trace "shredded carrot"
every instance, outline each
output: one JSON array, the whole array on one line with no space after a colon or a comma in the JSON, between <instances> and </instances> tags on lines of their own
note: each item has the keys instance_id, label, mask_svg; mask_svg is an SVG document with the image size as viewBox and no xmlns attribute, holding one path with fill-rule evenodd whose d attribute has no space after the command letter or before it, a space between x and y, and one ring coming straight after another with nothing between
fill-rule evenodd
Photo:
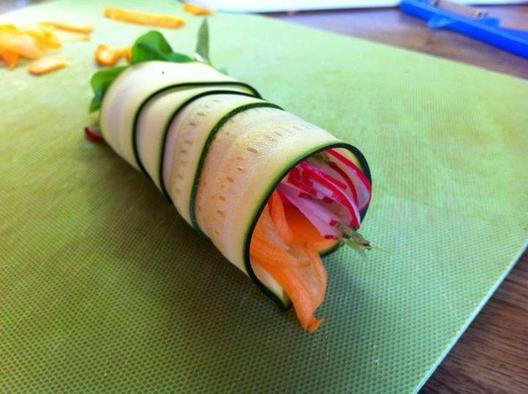
<instances>
[{"instance_id":1,"label":"shredded carrot","mask_svg":"<svg viewBox=\"0 0 528 394\"><path fill-rule=\"evenodd\" d=\"M6 64L7 68L11 70L15 68L17 64L19 59L19 55L17 53L10 51L2 51L4 52L0 52L0 59Z\"/></svg>"},{"instance_id":2,"label":"shredded carrot","mask_svg":"<svg viewBox=\"0 0 528 394\"><path fill-rule=\"evenodd\" d=\"M281 223L284 219L280 212L282 204L276 196L272 196L271 203L266 205L258 221L252 236L250 247L250 253L252 264L258 264L268 272L283 288L290 298L294 306L297 317L302 327L310 333L316 330L320 323L314 316L314 312L323 301L326 290L326 284L327 280L326 273L318 253L308 244L301 246L286 242L289 237L284 229L279 231L275 225L277 219ZM282 238L281 234L286 236L286 239ZM276 213L271 213L272 208Z\"/></svg>"},{"instance_id":3,"label":"shredded carrot","mask_svg":"<svg viewBox=\"0 0 528 394\"><path fill-rule=\"evenodd\" d=\"M70 64L68 62L64 57L60 56L51 56L49 57L45 57L35 61L30 64L27 68L28 72L34 75L41 75L49 73L63 68Z\"/></svg>"},{"instance_id":4,"label":"shredded carrot","mask_svg":"<svg viewBox=\"0 0 528 394\"><path fill-rule=\"evenodd\" d=\"M281 198L277 191L273 191L270 202L270 213L273 223L282 239L287 243L291 243L294 236L287 222L283 203Z\"/></svg>"},{"instance_id":5,"label":"shredded carrot","mask_svg":"<svg viewBox=\"0 0 528 394\"><path fill-rule=\"evenodd\" d=\"M185 21L178 17L172 15L148 13L142 11L122 9L120 8L109 7L104 10L104 15L109 18L118 21L151 26L170 28L178 28L184 25Z\"/></svg>"},{"instance_id":6,"label":"shredded carrot","mask_svg":"<svg viewBox=\"0 0 528 394\"><path fill-rule=\"evenodd\" d=\"M72 32L79 33L83 33L87 34L93 31L93 25L81 23L75 23L56 21L45 21L40 24L53 27L57 29Z\"/></svg>"},{"instance_id":7,"label":"shredded carrot","mask_svg":"<svg viewBox=\"0 0 528 394\"><path fill-rule=\"evenodd\" d=\"M95 51L94 56L96 63L102 66L112 66L117 63L122 56L122 52L118 49L106 44L99 44Z\"/></svg>"},{"instance_id":8,"label":"shredded carrot","mask_svg":"<svg viewBox=\"0 0 528 394\"><path fill-rule=\"evenodd\" d=\"M200 6L190 3L186 3L184 4L183 5L183 11L196 16L203 15L208 15L213 13L213 10L204 8Z\"/></svg>"},{"instance_id":9,"label":"shredded carrot","mask_svg":"<svg viewBox=\"0 0 528 394\"><path fill-rule=\"evenodd\" d=\"M291 204L285 205L285 214L287 222L294 236L293 239L294 244L299 245L310 244L313 248L319 252L321 252L329 249L336 245L337 240L323 238L315 227L296 207Z\"/></svg>"}]
</instances>

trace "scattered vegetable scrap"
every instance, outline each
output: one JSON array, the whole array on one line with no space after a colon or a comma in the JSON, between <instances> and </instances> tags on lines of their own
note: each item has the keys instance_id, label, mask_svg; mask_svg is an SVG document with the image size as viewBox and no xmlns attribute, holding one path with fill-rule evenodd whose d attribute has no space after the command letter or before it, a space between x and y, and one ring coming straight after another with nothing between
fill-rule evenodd
<instances>
[{"instance_id":1,"label":"scattered vegetable scrap","mask_svg":"<svg viewBox=\"0 0 528 394\"><path fill-rule=\"evenodd\" d=\"M178 17L172 15L148 13L142 11L132 10L110 7L109 7L104 10L104 15L109 18L118 21L151 26L170 28L178 28L184 25L185 21Z\"/></svg>"},{"instance_id":2,"label":"scattered vegetable scrap","mask_svg":"<svg viewBox=\"0 0 528 394\"><path fill-rule=\"evenodd\" d=\"M64 57L52 57L42 58L46 55L63 47L61 41L73 41L86 40L90 39L90 33L93 29L93 26L87 24L73 23L69 23L57 21L48 21L40 23L18 26L11 24L0 24L0 60L6 65L8 69L14 69L22 58L31 60L40 59L27 67L27 71L35 75L40 75L60 69L69 64Z\"/></svg>"},{"instance_id":3,"label":"scattered vegetable scrap","mask_svg":"<svg viewBox=\"0 0 528 394\"><path fill-rule=\"evenodd\" d=\"M96 49L94 54L96 63L102 66L111 66L115 64L121 57L120 51L116 48L110 46L106 44L99 44Z\"/></svg>"},{"instance_id":4,"label":"scattered vegetable scrap","mask_svg":"<svg viewBox=\"0 0 528 394\"><path fill-rule=\"evenodd\" d=\"M62 56L51 56L49 57L45 57L35 61L30 64L27 68L28 72L34 75L41 75L49 73L60 69L65 67L69 64L67 60Z\"/></svg>"},{"instance_id":5,"label":"scattered vegetable scrap","mask_svg":"<svg viewBox=\"0 0 528 394\"><path fill-rule=\"evenodd\" d=\"M187 3L183 4L183 10L188 13L196 16L203 15L208 15L213 13L213 10L204 8L195 4L190 3Z\"/></svg>"},{"instance_id":6,"label":"scattered vegetable scrap","mask_svg":"<svg viewBox=\"0 0 528 394\"><path fill-rule=\"evenodd\" d=\"M73 32L78 33L84 33L86 34L92 32L93 26L89 24L77 23L71 23L56 21L45 21L40 24L45 25L61 30Z\"/></svg>"},{"instance_id":7,"label":"scattered vegetable scrap","mask_svg":"<svg viewBox=\"0 0 528 394\"><path fill-rule=\"evenodd\" d=\"M120 59L124 57L128 61L130 61L131 55L131 47L129 46L118 48L113 47L109 45L103 43L98 45L95 51L94 56L96 63L101 66L112 66L116 64Z\"/></svg>"},{"instance_id":8,"label":"scattered vegetable scrap","mask_svg":"<svg viewBox=\"0 0 528 394\"><path fill-rule=\"evenodd\" d=\"M0 27L0 57L9 69L15 68L20 58L31 59L38 59L47 53L58 49L62 46L60 42L54 34L52 28L40 25L28 25L20 27L10 24L2 24Z\"/></svg>"},{"instance_id":9,"label":"scattered vegetable scrap","mask_svg":"<svg viewBox=\"0 0 528 394\"><path fill-rule=\"evenodd\" d=\"M131 60L132 52L132 46L130 45L128 46L122 47L121 49L122 57L123 55L128 62L132 61Z\"/></svg>"},{"instance_id":10,"label":"scattered vegetable scrap","mask_svg":"<svg viewBox=\"0 0 528 394\"><path fill-rule=\"evenodd\" d=\"M3 60L6 65L10 70L15 68L17 64L19 57L18 53L17 53L10 51L1 51L0 54L0 59Z\"/></svg>"}]
</instances>

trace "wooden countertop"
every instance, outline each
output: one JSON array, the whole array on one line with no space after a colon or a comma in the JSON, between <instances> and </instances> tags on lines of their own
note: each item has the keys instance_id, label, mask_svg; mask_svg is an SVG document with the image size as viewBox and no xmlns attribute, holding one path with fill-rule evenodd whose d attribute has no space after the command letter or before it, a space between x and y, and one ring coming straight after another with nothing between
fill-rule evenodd
<instances>
[{"instance_id":1,"label":"wooden countertop","mask_svg":"<svg viewBox=\"0 0 528 394\"><path fill-rule=\"evenodd\" d=\"M528 251L523 256L492 298L423 388L422 393L528 393ZM528 60L516 56L460 35L445 31L428 29L424 22L403 14L396 9L376 9L372 10L356 10L313 12L294 14L275 14L271 16L290 22L367 39L430 54L528 79ZM492 15L500 17L505 25L528 30L528 6L496 6L487 7ZM1 0L0 13L43 1L39 0Z\"/></svg>"}]
</instances>

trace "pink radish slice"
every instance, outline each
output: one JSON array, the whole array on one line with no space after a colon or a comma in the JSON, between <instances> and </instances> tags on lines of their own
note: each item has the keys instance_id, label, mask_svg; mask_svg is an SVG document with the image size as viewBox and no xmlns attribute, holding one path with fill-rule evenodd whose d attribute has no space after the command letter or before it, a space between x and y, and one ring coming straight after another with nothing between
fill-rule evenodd
<instances>
[{"instance_id":1,"label":"pink radish slice","mask_svg":"<svg viewBox=\"0 0 528 394\"><path fill-rule=\"evenodd\" d=\"M84 129L84 132L87 139L93 143L100 144L104 143L105 141L101 134L97 132L95 128L90 126L86 126Z\"/></svg>"},{"instance_id":2,"label":"pink radish slice","mask_svg":"<svg viewBox=\"0 0 528 394\"><path fill-rule=\"evenodd\" d=\"M359 224L359 212L354 202L349 200L348 196L343 198L339 193L328 189L317 182L313 182L316 193L319 197L317 199L321 201L327 205L329 210L335 213L339 217L341 218L341 222L353 227L356 220ZM354 228L359 228L359 225Z\"/></svg>"},{"instance_id":3,"label":"pink radish slice","mask_svg":"<svg viewBox=\"0 0 528 394\"><path fill-rule=\"evenodd\" d=\"M339 220L330 212L315 201L299 197L298 193L295 189L288 185L281 183L278 187L279 194L297 208L316 228L323 237L329 239L337 239L343 235L335 225Z\"/></svg>"},{"instance_id":4,"label":"pink radish slice","mask_svg":"<svg viewBox=\"0 0 528 394\"><path fill-rule=\"evenodd\" d=\"M309 162L303 162L300 166L304 171L308 166L312 171L316 172L319 176L324 178L329 182L330 182L341 189L345 190L347 186L345 184L335 177L330 175L325 171L322 170L317 166ZM305 175L305 179L310 180L310 176L303 172L303 175Z\"/></svg>"},{"instance_id":5,"label":"pink radish slice","mask_svg":"<svg viewBox=\"0 0 528 394\"><path fill-rule=\"evenodd\" d=\"M347 195L343 196L344 193L336 186L330 186L331 189L325 186L320 183L310 179L309 171L303 171L302 176L298 174L298 170L294 171L294 175L283 182L302 192L308 193L314 198L322 201L328 204L333 203L335 210L340 211L337 216L344 218L340 221L358 229L359 225L355 225L356 222L359 223L359 214L357 207L353 201L349 201ZM325 184L330 184L333 182L329 181ZM299 179L304 177L305 181ZM310 183L310 187L306 185Z\"/></svg>"},{"instance_id":6,"label":"pink radish slice","mask_svg":"<svg viewBox=\"0 0 528 394\"><path fill-rule=\"evenodd\" d=\"M352 181L348 175L334 162L330 161L326 163L312 163L312 164L331 177L335 179L339 179L347 185L344 188L347 192L351 194L356 206L358 205L358 199L356 189Z\"/></svg>"},{"instance_id":7,"label":"pink radish slice","mask_svg":"<svg viewBox=\"0 0 528 394\"><path fill-rule=\"evenodd\" d=\"M328 167L335 172L341 176L341 178L345 181L348 188L347 190L351 193L356 205L358 204L358 198L356 190L352 181L347 175L338 165L333 162L329 162L327 166Z\"/></svg>"},{"instance_id":8,"label":"pink radish slice","mask_svg":"<svg viewBox=\"0 0 528 394\"><path fill-rule=\"evenodd\" d=\"M329 149L326 151L333 163L343 170L352 181L356 189L358 197L359 209L362 210L369 204L371 196L371 186L369 181L360 169L351 161L346 157L334 149Z\"/></svg>"},{"instance_id":9,"label":"pink radish slice","mask_svg":"<svg viewBox=\"0 0 528 394\"><path fill-rule=\"evenodd\" d=\"M325 191L317 187L319 183L322 187L331 191L332 195L327 196L333 198L337 202L346 207L350 214L349 222L347 221L348 225L355 228L359 228L360 217L358 209L354 201L336 185L333 179L322 171L310 164L302 161L299 165L303 171L303 174L314 180L314 188L318 191Z\"/></svg>"}]
</instances>

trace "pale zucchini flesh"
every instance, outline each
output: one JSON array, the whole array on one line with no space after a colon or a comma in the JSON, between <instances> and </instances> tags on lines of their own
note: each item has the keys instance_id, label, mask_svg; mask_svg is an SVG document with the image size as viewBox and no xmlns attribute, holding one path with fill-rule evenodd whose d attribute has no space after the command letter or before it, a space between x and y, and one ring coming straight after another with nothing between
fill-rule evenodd
<instances>
[{"instance_id":1,"label":"pale zucchini flesh","mask_svg":"<svg viewBox=\"0 0 528 394\"><path fill-rule=\"evenodd\" d=\"M238 95L226 94L222 95L207 96L193 102L179 113L169 127L164 167L164 181L169 195L179 213L186 221L197 229L193 207L196 181L200 176L201 164L211 138L219 127L235 113L249 107L275 106L260 99Z\"/></svg>"},{"instance_id":2,"label":"pale zucchini flesh","mask_svg":"<svg viewBox=\"0 0 528 394\"><path fill-rule=\"evenodd\" d=\"M207 95L229 94L252 95L251 91L243 86L232 84L233 85L195 87L190 89L179 87L164 91L149 99L139 112L135 128L137 159L139 164L164 194L168 195L162 179L164 158L166 145L166 137L172 122L181 110L191 102Z\"/></svg>"},{"instance_id":3,"label":"pale zucchini flesh","mask_svg":"<svg viewBox=\"0 0 528 394\"><path fill-rule=\"evenodd\" d=\"M122 157L132 165L138 169L140 168L134 152L134 145L131 134L142 105L152 96L163 90L183 85L187 87L200 86L218 83L241 83L209 66L199 63L173 63L158 61L152 61L135 65L122 72L112 84L106 93L100 110L100 126L103 136L110 146ZM255 90L255 96L260 96ZM252 89L249 85L245 85L250 89Z\"/></svg>"}]
</instances>

